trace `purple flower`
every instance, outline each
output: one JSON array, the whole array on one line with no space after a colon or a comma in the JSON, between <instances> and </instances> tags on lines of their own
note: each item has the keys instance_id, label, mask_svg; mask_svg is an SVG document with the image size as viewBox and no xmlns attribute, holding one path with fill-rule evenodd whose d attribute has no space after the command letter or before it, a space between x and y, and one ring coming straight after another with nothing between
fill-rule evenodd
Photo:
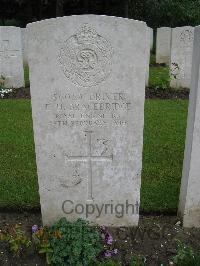
<instances>
[{"instance_id":1,"label":"purple flower","mask_svg":"<svg viewBox=\"0 0 200 266\"><path fill-rule=\"evenodd\" d=\"M113 254L117 254L118 253L118 249L114 249L113 252Z\"/></svg>"},{"instance_id":2,"label":"purple flower","mask_svg":"<svg viewBox=\"0 0 200 266\"><path fill-rule=\"evenodd\" d=\"M38 226L37 225L33 225L32 228L32 233L36 233L34 232L38 231Z\"/></svg>"},{"instance_id":3,"label":"purple flower","mask_svg":"<svg viewBox=\"0 0 200 266\"><path fill-rule=\"evenodd\" d=\"M107 244L111 245L113 241L113 239L112 235L109 234L107 238Z\"/></svg>"},{"instance_id":4,"label":"purple flower","mask_svg":"<svg viewBox=\"0 0 200 266\"><path fill-rule=\"evenodd\" d=\"M106 251L104 255L106 256L104 257L111 257L112 255L113 254L109 251Z\"/></svg>"}]
</instances>

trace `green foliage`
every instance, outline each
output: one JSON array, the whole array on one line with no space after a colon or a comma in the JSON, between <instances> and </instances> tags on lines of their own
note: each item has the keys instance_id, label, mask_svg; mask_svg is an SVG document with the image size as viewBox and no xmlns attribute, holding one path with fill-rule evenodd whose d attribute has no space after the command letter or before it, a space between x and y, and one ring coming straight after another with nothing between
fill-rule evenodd
<instances>
[{"instance_id":1,"label":"green foliage","mask_svg":"<svg viewBox=\"0 0 200 266\"><path fill-rule=\"evenodd\" d=\"M29 69L28 65L25 65L24 68L24 73L25 87L29 87L30 86L29 75Z\"/></svg>"},{"instance_id":2,"label":"green foliage","mask_svg":"<svg viewBox=\"0 0 200 266\"><path fill-rule=\"evenodd\" d=\"M132 257L130 266L144 266L145 264L145 258L144 257L139 255L136 255Z\"/></svg>"},{"instance_id":3,"label":"green foliage","mask_svg":"<svg viewBox=\"0 0 200 266\"><path fill-rule=\"evenodd\" d=\"M149 76L149 86L151 87L164 89L169 88L170 79L169 72L169 67L165 66L158 66L156 67L150 67Z\"/></svg>"},{"instance_id":4,"label":"green foliage","mask_svg":"<svg viewBox=\"0 0 200 266\"><path fill-rule=\"evenodd\" d=\"M0 241L8 242L10 250L17 256L20 256L25 249L31 246L31 241L26 235L25 231L23 231L19 225L15 225L7 228L3 231L0 232Z\"/></svg>"},{"instance_id":5,"label":"green foliage","mask_svg":"<svg viewBox=\"0 0 200 266\"><path fill-rule=\"evenodd\" d=\"M173 258L173 262L178 266L199 266L200 264L200 253L194 252L192 248L188 246L187 246L183 243L181 241L177 241L178 243L178 250L177 255Z\"/></svg>"},{"instance_id":6,"label":"green foliage","mask_svg":"<svg viewBox=\"0 0 200 266\"><path fill-rule=\"evenodd\" d=\"M150 0L103 0L54 0L56 1L48 0L43 1L27 0L0 0L0 24L5 25L13 25L24 27L27 23L42 19L49 18L61 15L84 14L88 13L97 14L111 15L123 17L128 15L131 18L144 21L150 26L154 28L165 26L175 27L180 26L190 25L192 26L200 24L200 0ZM57 9L58 5L60 12Z\"/></svg>"},{"instance_id":7,"label":"green foliage","mask_svg":"<svg viewBox=\"0 0 200 266\"><path fill-rule=\"evenodd\" d=\"M0 26L12 26L20 27L21 25L20 21L18 21L15 19L8 19L4 21L4 25L3 24L1 20L0 21Z\"/></svg>"},{"instance_id":8,"label":"green foliage","mask_svg":"<svg viewBox=\"0 0 200 266\"><path fill-rule=\"evenodd\" d=\"M46 256L47 263L49 264L51 263L50 258L50 253L53 253L53 250L50 245L50 239L52 232L51 233L47 226L43 227L38 230L32 235L33 241L37 248L39 253L41 254L45 254ZM53 235L55 235L57 236L56 232L55 231Z\"/></svg>"},{"instance_id":9,"label":"green foliage","mask_svg":"<svg viewBox=\"0 0 200 266\"><path fill-rule=\"evenodd\" d=\"M82 266L92 264L90 263L95 262L97 257L103 249L101 242L101 238L100 231L96 228L89 226L89 222L79 219L75 222L71 223L64 218L62 218L50 228L44 227L39 230L33 234L34 243L36 244L39 250L39 253L45 253L47 258L47 263L52 264L58 266L68 266L73 265Z\"/></svg>"},{"instance_id":10,"label":"green foliage","mask_svg":"<svg viewBox=\"0 0 200 266\"><path fill-rule=\"evenodd\" d=\"M150 65L155 65L156 63L156 55L155 54L151 52L150 57Z\"/></svg>"},{"instance_id":11,"label":"green foliage","mask_svg":"<svg viewBox=\"0 0 200 266\"><path fill-rule=\"evenodd\" d=\"M105 259L104 261L98 262L94 265L96 266L120 266L120 264L115 261L111 259Z\"/></svg>"},{"instance_id":12,"label":"green foliage","mask_svg":"<svg viewBox=\"0 0 200 266\"><path fill-rule=\"evenodd\" d=\"M200 24L200 15L199 11L200 7L200 1L198 0L161 0L163 1L157 0L146 0L146 6L149 12L147 22L153 27L158 27L165 26L174 27L190 25L192 26Z\"/></svg>"}]
</instances>

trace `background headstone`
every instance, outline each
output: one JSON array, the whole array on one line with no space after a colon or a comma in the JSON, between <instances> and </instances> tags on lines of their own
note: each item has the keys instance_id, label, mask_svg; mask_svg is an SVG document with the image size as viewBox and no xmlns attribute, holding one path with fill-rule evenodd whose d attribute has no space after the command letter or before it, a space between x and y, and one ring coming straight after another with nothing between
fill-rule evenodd
<instances>
[{"instance_id":1,"label":"background headstone","mask_svg":"<svg viewBox=\"0 0 200 266\"><path fill-rule=\"evenodd\" d=\"M147 27L147 31L146 35L147 33L146 42L146 61L147 59L146 64L147 64L146 69L146 74L145 85L148 86L149 84L149 67L150 61L151 45L151 28Z\"/></svg>"},{"instance_id":2,"label":"background headstone","mask_svg":"<svg viewBox=\"0 0 200 266\"><path fill-rule=\"evenodd\" d=\"M162 27L157 29L156 46L156 63L161 63L170 64L171 45L171 33L172 29L168 27Z\"/></svg>"},{"instance_id":3,"label":"background headstone","mask_svg":"<svg viewBox=\"0 0 200 266\"><path fill-rule=\"evenodd\" d=\"M23 63L25 65L23 66L28 65L27 50L27 29L25 28L21 28L22 45Z\"/></svg>"},{"instance_id":4,"label":"background headstone","mask_svg":"<svg viewBox=\"0 0 200 266\"><path fill-rule=\"evenodd\" d=\"M14 87L15 88L23 87L24 85L24 79L23 62L22 55L21 34L21 29L17 27L9 26L0 26L0 78L2 75L5 79L5 87L10 88Z\"/></svg>"},{"instance_id":5,"label":"background headstone","mask_svg":"<svg viewBox=\"0 0 200 266\"><path fill-rule=\"evenodd\" d=\"M172 31L172 42L171 55L170 76L170 86L173 88L190 88L191 80L192 57L193 43L194 32L194 28L189 26L185 26L187 27L182 27L174 28Z\"/></svg>"},{"instance_id":6,"label":"background headstone","mask_svg":"<svg viewBox=\"0 0 200 266\"><path fill-rule=\"evenodd\" d=\"M34 23L28 25L28 44L33 121L42 214L44 224L51 224L59 218L65 216L71 221L81 217L100 224L115 226L138 225L139 214L137 209L140 199L143 135L146 62L146 23L115 17L88 15L81 15L52 19ZM91 213L94 205L103 208L100 216L95 206L93 214L87 215L86 209L89 203ZM105 204L109 206L106 215ZM121 216L122 208L125 212Z\"/></svg>"},{"instance_id":7,"label":"background headstone","mask_svg":"<svg viewBox=\"0 0 200 266\"><path fill-rule=\"evenodd\" d=\"M184 160L182 180L181 186L179 208L179 212L183 218L183 225L186 227L200 227L200 191L199 193L200 185L200 44L200 26L195 28L194 39L194 45L192 65L192 77L190 99L189 106L188 123L186 141Z\"/></svg>"},{"instance_id":8,"label":"background headstone","mask_svg":"<svg viewBox=\"0 0 200 266\"><path fill-rule=\"evenodd\" d=\"M154 36L153 29L151 28L149 28L150 32L150 45L152 51L153 49Z\"/></svg>"}]
</instances>

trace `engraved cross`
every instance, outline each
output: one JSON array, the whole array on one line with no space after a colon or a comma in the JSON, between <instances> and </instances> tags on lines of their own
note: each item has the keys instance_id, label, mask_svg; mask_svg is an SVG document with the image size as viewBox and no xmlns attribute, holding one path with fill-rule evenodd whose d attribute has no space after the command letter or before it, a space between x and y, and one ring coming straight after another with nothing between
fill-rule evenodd
<instances>
[{"instance_id":1,"label":"engraved cross","mask_svg":"<svg viewBox=\"0 0 200 266\"><path fill-rule=\"evenodd\" d=\"M86 134L87 140L88 154L84 155L72 156L67 156L67 160L70 161L75 162L79 161L80 162L87 162L88 164L88 200L93 200L92 186L93 180L93 171L92 162L97 161L102 161L100 162L109 161L113 161L113 154L109 155L111 156L105 156L101 154L100 156L92 155L92 135L93 131L84 131Z\"/></svg>"}]
</instances>

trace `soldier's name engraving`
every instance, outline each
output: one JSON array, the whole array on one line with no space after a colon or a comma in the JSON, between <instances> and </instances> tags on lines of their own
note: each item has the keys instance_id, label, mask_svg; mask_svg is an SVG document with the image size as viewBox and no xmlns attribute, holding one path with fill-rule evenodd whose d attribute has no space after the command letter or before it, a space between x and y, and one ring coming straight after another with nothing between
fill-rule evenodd
<instances>
[{"instance_id":1,"label":"soldier's name engraving","mask_svg":"<svg viewBox=\"0 0 200 266\"><path fill-rule=\"evenodd\" d=\"M53 106L53 108L57 109L58 110L63 110L78 111L82 111L80 110L87 111L108 111L123 110L127 111L131 110L131 103L129 102L122 103L114 102L110 103L106 102L102 102L100 103L81 104L77 103L73 104L66 104L60 103ZM52 107L51 104L47 104L45 105L47 110Z\"/></svg>"},{"instance_id":2,"label":"soldier's name engraving","mask_svg":"<svg viewBox=\"0 0 200 266\"><path fill-rule=\"evenodd\" d=\"M96 126L108 126L111 121L114 126L126 126L127 122L126 117L128 112L132 110L132 104L129 100L129 95L125 93L101 93L97 92L91 93L67 93L53 92L49 98L48 102L44 104L44 108L47 112L51 112L54 118L49 122L53 125L58 127L65 126L73 127Z\"/></svg>"}]
</instances>

